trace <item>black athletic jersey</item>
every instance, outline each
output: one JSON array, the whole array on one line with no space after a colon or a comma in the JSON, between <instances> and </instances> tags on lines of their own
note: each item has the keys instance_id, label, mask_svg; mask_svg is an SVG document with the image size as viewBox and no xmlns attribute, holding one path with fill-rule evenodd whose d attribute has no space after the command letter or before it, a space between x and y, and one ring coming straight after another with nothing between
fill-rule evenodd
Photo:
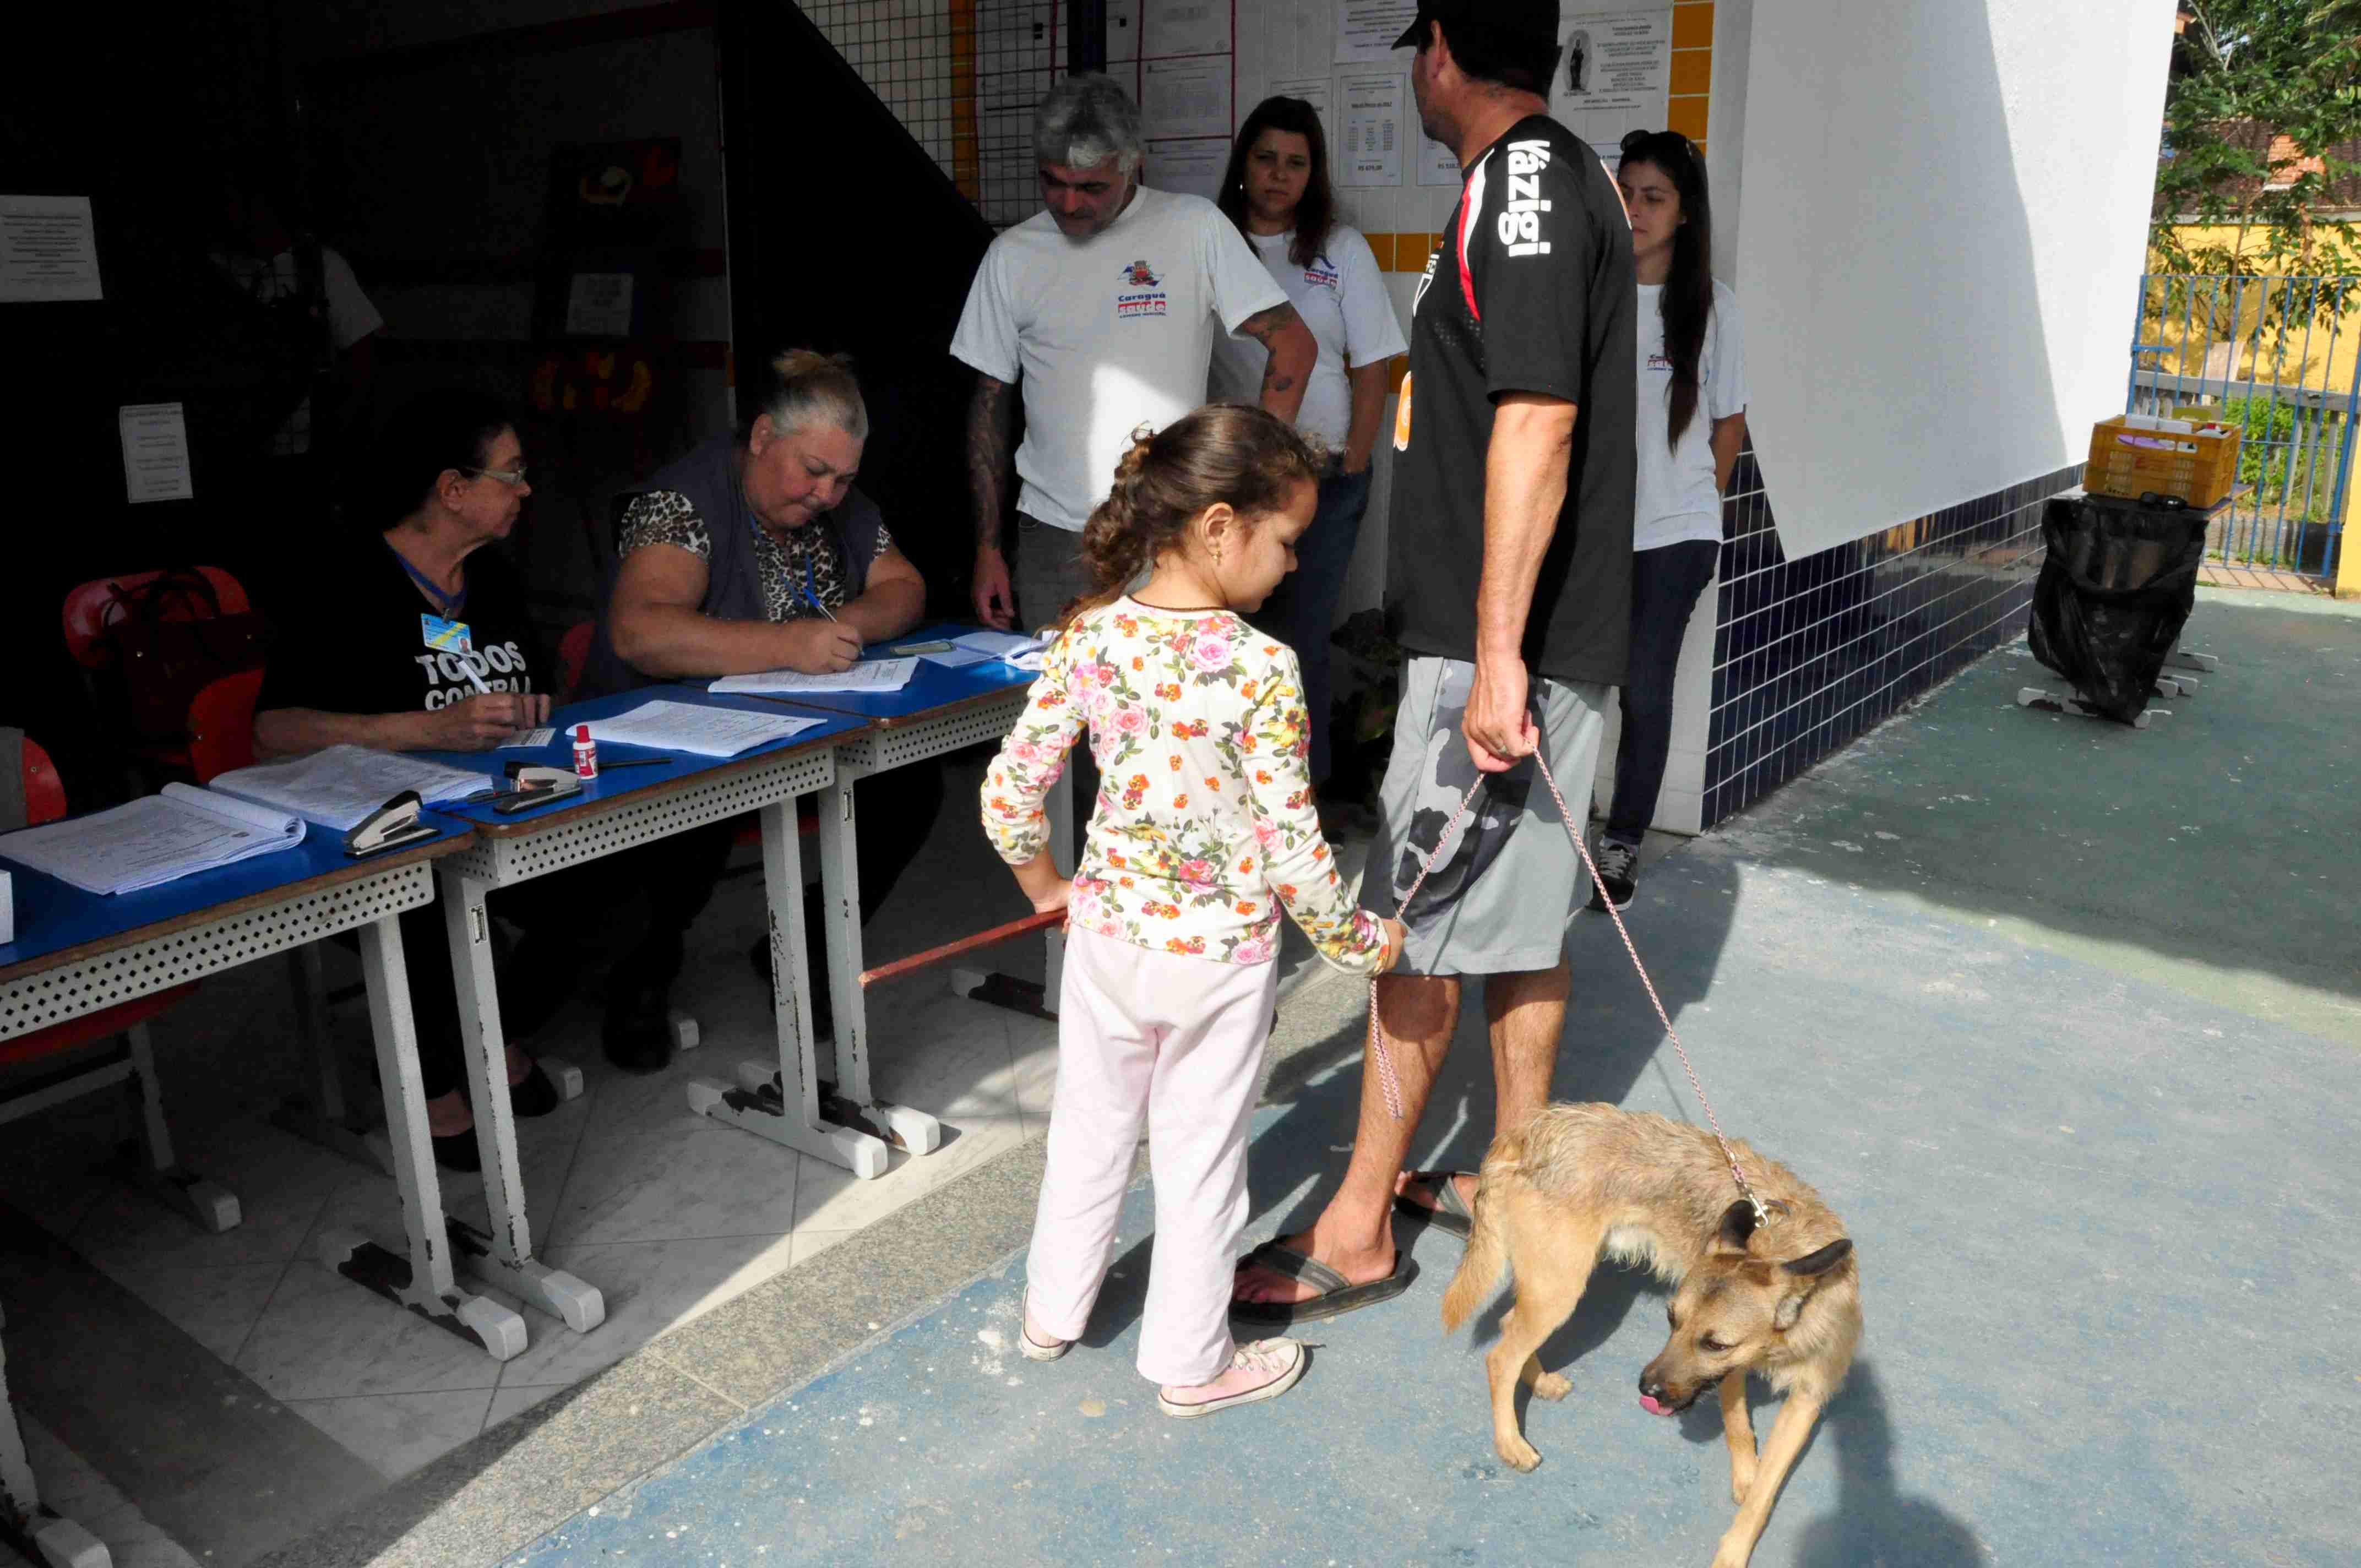
<instances>
[{"instance_id":1,"label":"black athletic jersey","mask_svg":"<svg viewBox=\"0 0 2361 1568\"><path fill-rule=\"evenodd\" d=\"M1474 660L1477 598L1482 565L1487 456L1497 397L1510 392L1547 394L1576 404L1566 496L1528 614L1523 653L1532 673L1560 680L1620 684L1625 676L1636 458L1634 444L1636 289L1629 220L1612 181L1587 144L1548 116L1532 115L1520 121L1466 167L1462 196L1417 288L1405 411L1398 416L1389 542L1389 589L1402 619L1402 642L1411 652Z\"/></svg>"}]
</instances>

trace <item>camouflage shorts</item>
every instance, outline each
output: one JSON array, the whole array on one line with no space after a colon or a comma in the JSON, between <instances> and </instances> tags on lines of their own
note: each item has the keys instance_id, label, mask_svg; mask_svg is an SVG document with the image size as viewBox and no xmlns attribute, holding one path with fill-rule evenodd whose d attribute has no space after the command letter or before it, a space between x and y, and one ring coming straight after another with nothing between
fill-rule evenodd
<instances>
[{"instance_id":1,"label":"camouflage shorts","mask_svg":"<svg viewBox=\"0 0 2361 1568\"><path fill-rule=\"evenodd\" d=\"M1439 976L1494 974L1546 970L1559 962L1567 925L1589 896L1587 872L1537 767L1529 761L1489 779L1404 916L1410 937L1399 972ZM1417 656L1406 666L1390 759L1380 794L1384 823L1373 845L1361 893L1363 906L1390 916L1413 883L1477 773L1460 729L1475 666L1460 661ZM1565 683L1536 678L1529 695L1553 773L1574 812L1587 814L1597 770L1609 687L1592 683Z\"/></svg>"}]
</instances>

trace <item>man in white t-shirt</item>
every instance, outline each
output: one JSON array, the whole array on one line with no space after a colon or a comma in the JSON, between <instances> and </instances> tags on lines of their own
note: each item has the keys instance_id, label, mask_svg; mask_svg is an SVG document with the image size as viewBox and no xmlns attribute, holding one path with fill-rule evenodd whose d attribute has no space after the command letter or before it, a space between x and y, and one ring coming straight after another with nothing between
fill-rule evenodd
<instances>
[{"instance_id":1,"label":"man in white t-shirt","mask_svg":"<svg viewBox=\"0 0 2361 1568\"><path fill-rule=\"evenodd\" d=\"M1269 351L1259 402L1292 423L1317 355L1313 336L1231 223L1203 198L1144 189L1137 178L1142 152L1137 107L1108 77L1071 75L1050 90L1037 111L1035 139L1046 211L996 237L973 280L950 351L979 373L968 424L968 457L978 540L972 597L978 618L995 627L1043 625L1090 585L1079 552L1081 529L1111 488L1114 471L1138 425L1160 428L1202 403L1213 344L1224 332L1246 333ZM1009 394L1021 384L1027 431L1014 460L1020 485L1014 576L1002 534L1015 404Z\"/></svg>"}]
</instances>

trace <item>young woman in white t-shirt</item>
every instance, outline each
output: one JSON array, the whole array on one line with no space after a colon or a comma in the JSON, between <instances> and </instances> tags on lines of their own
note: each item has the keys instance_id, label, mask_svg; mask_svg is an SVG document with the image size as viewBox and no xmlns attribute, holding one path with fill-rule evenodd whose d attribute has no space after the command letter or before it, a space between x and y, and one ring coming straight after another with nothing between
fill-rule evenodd
<instances>
[{"instance_id":1,"label":"young woman in white t-shirt","mask_svg":"<svg viewBox=\"0 0 2361 1568\"><path fill-rule=\"evenodd\" d=\"M1315 787L1325 784L1331 766L1331 631L1370 494L1370 459L1388 391L1388 361L1407 350L1398 317L1367 242L1356 229L1336 221L1324 137L1317 112L1303 99L1273 96L1253 109L1236 139L1217 200L1315 335L1318 353L1296 425L1335 455L1321 480L1316 518L1297 544L1298 567L1254 618L1256 624L1295 648L1311 716L1309 771ZM1210 381L1212 397L1252 401L1261 384L1267 351L1253 338L1232 336L1216 342Z\"/></svg>"},{"instance_id":2,"label":"young woman in white t-shirt","mask_svg":"<svg viewBox=\"0 0 2361 1568\"><path fill-rule=\"evenodd\" d=\"M1623 139L1617 180L1631 217L1638 286L1635 519L1630 653L1612 805L1597 850L1599 876L1591 906L1628 905L1636 888L1638 849L1655 811L1669 748L1675 672L1691 613L1717 565L1722 535L1720 499L1742 445L1746 400L1741 326L1733 292L1709 276L1710 208L1702 157L1679 132L1636 132Z\"/></svg>"}]
</instances>

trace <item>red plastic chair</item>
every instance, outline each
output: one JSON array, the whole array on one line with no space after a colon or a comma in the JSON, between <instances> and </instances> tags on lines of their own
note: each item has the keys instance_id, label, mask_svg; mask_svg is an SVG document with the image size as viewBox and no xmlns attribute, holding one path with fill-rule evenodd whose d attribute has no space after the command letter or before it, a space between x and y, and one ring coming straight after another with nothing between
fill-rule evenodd
<instances>
[{"instance_id":1,"label":"red plastic chair","mask_svg":"<svg viewBox=\"0 0 2361 1568\"><path fill-rule=\"evenodd\" d=\"M595 635L596 622L585 621L570 627L562 636L558 647L560 694L556 700L561 703L571 699L580 684Z\"/></svg>"},{"instance_id":2,"label":"red plastic chair","mask_svg":"<svg viewBox=\"0 0 2361 1568\"><path fill-rule=\"evenodd\" d=\"M115 669L119 662L112 630L125 618L123 598L166 575L161 569L111 576L82 583L68 592L60 610L65 646L75 662L93 675ZM218 567L203 566L194 568L213 588L221 615L243 614L252 609L245 589L236 577ZM128 749L134 759L167 772L195 773L191 747L139 743ZM177 613L170 619L197 620L194 614Z\"/></svg>"},{"instance_id":3,"label":"red plastic chair","mask_svg":"<svg viewBox=\"0 0 2361 1568\"><path fill-rule=\"evenodd\" d=\"M121 1043L97 1065L62 1065L55 1071L17 1073L0 1091L0 1126L21 1119L55 1103L119 1083L127 1083L139 1113L143 1149L137 1174L164 1200L206 1230L218 1233L236 1227L242 1215L235 1194L180 1168L175 1158L154 1069L148 1021L195 992L193 981L0 1042L0 1069L16 1069L81 1051L94 1043L115 1037ZM45 749L28 739L23 740L21 771L27 827L56 820L67 815L67 799L60 778Z\"/></svg>"},{"instance_id":4,"label":"red plastic chair","mask_svg":"<svg viewBox=\"0 0 2361 1568\"><path fill-rule=\"evenodd\" d=\"M255 760L253 735L256 704L264 672L258 669L221 677L204 686L192 704L189 722L191 736L188 755L192 773L201 784L222 773L252 764Z\"/></svg>"}]
</instances>

